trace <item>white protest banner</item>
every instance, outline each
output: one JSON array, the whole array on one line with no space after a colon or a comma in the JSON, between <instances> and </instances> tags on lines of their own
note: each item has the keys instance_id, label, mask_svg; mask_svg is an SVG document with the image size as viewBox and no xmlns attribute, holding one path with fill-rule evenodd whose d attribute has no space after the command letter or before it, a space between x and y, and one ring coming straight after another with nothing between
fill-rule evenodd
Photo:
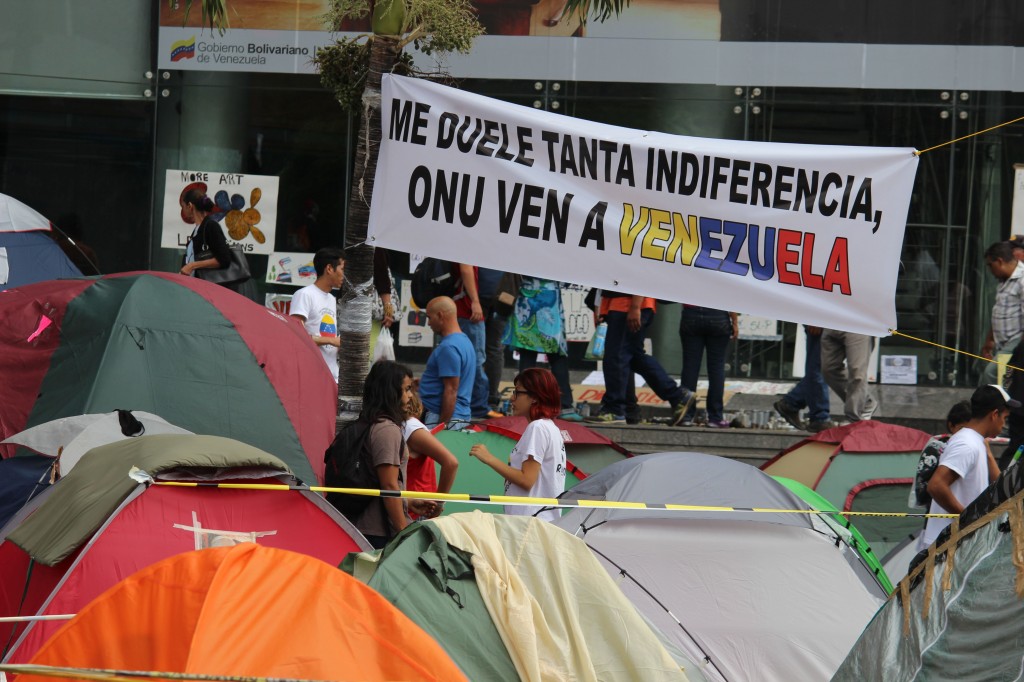
<instances>
[{"instance_id":1,"label":"white protest banner","mask_svg":"<svg viewBox=\"0 0 1024 682\"><path fill-rule=\"evenodd\" d=\"M185 248L195 226L186 222L182 210L185 193L194 188L206 193L214 203L214 212L210 215L220 223L229 244L239 244L246 253L270 255L273 251L276 231L279 177L270 176L204 171L166 170L162 224L161 248Z\"/></svg>"},{"instance_id":2,"label":"white protest banner","mask_svg":"<svg viewBox=\"0 0 1024 682\"><path fill-rule=\"evenodd\" d=\"M561 281L873 335L883 335L896 325L895 288L908 207L918 160L910 148L869 148L747 142L684 137L597 124L502 102L421 80L384 75L381 142L369 227L370 244Z\"/></svg>"}]
</instances>

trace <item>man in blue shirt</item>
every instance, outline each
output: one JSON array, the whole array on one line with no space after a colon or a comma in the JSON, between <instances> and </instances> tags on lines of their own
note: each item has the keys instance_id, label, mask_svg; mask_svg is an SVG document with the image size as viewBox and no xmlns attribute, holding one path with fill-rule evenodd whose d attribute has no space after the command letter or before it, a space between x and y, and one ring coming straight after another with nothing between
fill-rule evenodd
<instances>
[{"instance_id":1,"label":"man in blue shirt","mask_svg":"<svg viewBox=\"0 0 1024 682\"><path fill-rule=\"evenodd\" d=\"M460 330L455 302L450 297L439 297L430 301L427 306L428 325L442 339L432 352L420 381L420 398L426 411L424 422L429 429L443 422L452 430L460 430L468 426L471 416L471 401L477 369L475 348L469 338Z\"/></svg>"}]
</instances>

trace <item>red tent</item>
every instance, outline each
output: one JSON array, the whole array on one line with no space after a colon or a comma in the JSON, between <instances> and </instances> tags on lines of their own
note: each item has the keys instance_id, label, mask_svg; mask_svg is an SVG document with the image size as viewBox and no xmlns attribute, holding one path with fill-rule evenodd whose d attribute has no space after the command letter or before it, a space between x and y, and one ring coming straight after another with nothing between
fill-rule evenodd
<instances>
[{"instance_id":1,"label":"red tent","mask_svg":"<svg viewBox=\"0 0 1024 682\"><path fill-rule=\"evenodd\" d=\"M303 489L281 491L150 485L144 476L128 477L133 465L157 480L238 481L249 483L296 484L281 460L237 441L209 436L153 435L122 441L91 450L67 476L36 498L0 531L0 616L75 614L94 598L126 576L177 553L241 541L308 554L336 567L349 552L371 549L359 532L320 496ZM24 663L61 626L61 622L36 622L26 626L0 625L0 642L14 642L4 660Z\"/></svg>"}]
</instances>

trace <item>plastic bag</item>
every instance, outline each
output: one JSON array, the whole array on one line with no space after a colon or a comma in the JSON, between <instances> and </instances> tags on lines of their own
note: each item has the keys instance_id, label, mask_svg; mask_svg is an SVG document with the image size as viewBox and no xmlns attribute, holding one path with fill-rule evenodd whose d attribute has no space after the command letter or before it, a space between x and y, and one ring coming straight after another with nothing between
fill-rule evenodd
<instances>
[{"instance_id":1,"label":"plastic bag","mask_svg":"<svg viewBox=\"0 0 1024 682\"><path fill-rule=\"evenodd\" d=\"M596 329L588 345L585 355L585 359L590 360L602 360L604 353L605 341L607 330L607 323L601 323Z\"/></svg>"},{"instance_id":2,"label":"plastic bag","mask_svg":"<svg viewBox=\"0 0 1024 682\"><path fill-rule=\"evenodd\" d=\"M394 343L392 335L388 328L382 327L378 335L374 348L373 361L384 360L395 361L395 356Z\"/></svg>"}]
</instances>

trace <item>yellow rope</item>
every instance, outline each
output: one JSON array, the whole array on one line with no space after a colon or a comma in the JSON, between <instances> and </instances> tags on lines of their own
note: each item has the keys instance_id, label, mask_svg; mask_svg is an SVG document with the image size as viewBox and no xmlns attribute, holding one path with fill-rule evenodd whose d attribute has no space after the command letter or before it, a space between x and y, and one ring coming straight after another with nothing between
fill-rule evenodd
<instances>
[{"instance_id":1,"label":"yellow rope","mask_svg":"<svg viewBox=\"0 0 1024 682\"><path fill-rule=\"evenodd\" d=\"M978 131L932 147L920 151L914 150L914 155L919 156L925 153L975 136L983 134L999 128L1005 126L1024 120L1024 116L990 127L984 130Z\"/></svg>"},{"instance_id":2,"label":"yellow rope","mask_svg":"<svg viewBox=\"0 0 1024 682\"><path fill-rule=\"evenodd\" d=\"M958 349L946 346L930 341L902 333L894 329L889 329L891 335L899 336L956 353L967 355L967 356L988 362L999 364L997 359L991 358L987 358ZM1022 368L1007 364L1006 368L1024 372L1024 368Z\"/></svg>"}]
</instances>

